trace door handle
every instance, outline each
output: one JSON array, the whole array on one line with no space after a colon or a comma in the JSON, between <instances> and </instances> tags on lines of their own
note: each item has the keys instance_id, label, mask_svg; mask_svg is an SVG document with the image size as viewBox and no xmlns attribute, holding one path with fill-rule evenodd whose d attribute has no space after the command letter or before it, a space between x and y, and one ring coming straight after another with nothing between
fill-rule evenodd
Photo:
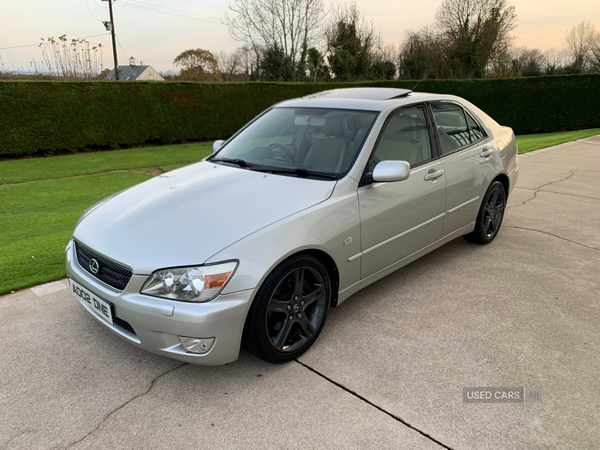
<instances>
[{"instance_id":1,"label":"door handle","mask_svg":"<svg viewBox=\"0 0 600 450\"><path fill-rule=\"evenodd\" d=\"M438 178L442 176L444 174L444 170L442 169L434 170L436 169L432 169L424 176L424 180L429 181L434 181Z\"/></svg>"},{"instance_id":2,"label":"door handle","mask_svg":"<svg viewBox=\"0 0 600 450\"><path fill-rule=\"evenodd\" d=\"M489 157L494 151L493 149L485 149L480 153L480 157L485 158Z\"/></svg>"}]
</instances>

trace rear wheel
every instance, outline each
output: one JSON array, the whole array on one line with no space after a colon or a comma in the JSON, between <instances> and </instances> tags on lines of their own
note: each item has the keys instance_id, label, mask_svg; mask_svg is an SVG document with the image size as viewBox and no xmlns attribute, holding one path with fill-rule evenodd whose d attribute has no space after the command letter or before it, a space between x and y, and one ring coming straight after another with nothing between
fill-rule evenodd
<instances>
[{"instance_id":1,"label":"rear wheel","mask_svg":"<svg viewBox=\"0 0 600 450\"><path fill-rule=\"evenodd\" d=\"M506 195L504 187L501 182L495 181L490 185L482 203L476 222L474 231L464 236L467 241L479 244L488 244L495 238L499 231L503 218L506 205Z\"/></svg>"},{"instance_id":2,"label":"rear wheel","mask_svg":"<svg viewBox=\"0 0 600 450\"><path fill-rule=\"evenodd\" d=\"M242 343L247 350L265 361L273 363L282 363L292 360L302 354L314 343L325 324L331 297L331 283L326 269L320 261L308 255L300 255L285 262L273 271L262 285L251 307L246 321Z\"/></svg>"}]
</instances>

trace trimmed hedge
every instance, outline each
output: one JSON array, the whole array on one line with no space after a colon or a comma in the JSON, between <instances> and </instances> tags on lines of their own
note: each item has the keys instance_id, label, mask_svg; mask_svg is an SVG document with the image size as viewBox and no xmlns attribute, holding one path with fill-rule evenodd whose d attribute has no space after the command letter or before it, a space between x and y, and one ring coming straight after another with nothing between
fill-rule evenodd
<instances>
[{"instance_id":1,"label":"trimmed hedge","mask_svg":"<svg viewBox=\"0 0 600 450\"><path fill-rule=\"evenodd\" d=\"M122 147L155 143L170 143L195 140L212 140L229 136L262 110L277 102L329 89L364 86L413 88L415 81L366 82L360 83L235 83L101 82L2 81L0 85L0 158L19 157L36 154L69 152ZM541 77L509 79L441 80L422 81L417 91L454 94L468 99L504 125L510 126L519 134L600 127L600 74Z\"/></svg>"}]
</instances>

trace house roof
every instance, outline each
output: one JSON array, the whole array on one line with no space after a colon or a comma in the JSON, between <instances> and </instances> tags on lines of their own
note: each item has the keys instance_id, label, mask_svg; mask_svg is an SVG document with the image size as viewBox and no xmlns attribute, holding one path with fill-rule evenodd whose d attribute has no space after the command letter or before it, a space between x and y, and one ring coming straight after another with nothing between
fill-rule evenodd
<instances>
[{"instance_id":1,"label":"house roof","mask_svg":"<svg viewBox=\"0 0 600 450\"><path fill-rule=\"evenodd\" d=\"M138 65L132 66L128 65L119 67L120 75L120 80L136 80L146 69L150 67L149 65ZM115 80L115 72L113 68L105 78L107 80Z\"/></svg>"}]
</instances>

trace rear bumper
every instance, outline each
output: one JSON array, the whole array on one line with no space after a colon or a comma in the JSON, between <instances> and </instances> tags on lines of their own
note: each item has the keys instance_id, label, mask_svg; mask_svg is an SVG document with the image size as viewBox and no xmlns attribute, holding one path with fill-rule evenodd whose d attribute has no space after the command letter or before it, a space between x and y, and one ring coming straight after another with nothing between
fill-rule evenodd
<instances>
[{"instance_id":1,"label":"rear bumper","mask_svg":"<svg viewBox=\"0 0 600 450\"><path fill-rule=\"evenodd\" d=\"M238 358L245 318L255 293L255 289L246 290L220 296L208 303L192 303L167 300L143 295L139 293L148 276L133 275L126 288L120 292L102 283L80 267L75 254L73 242L66 252L66 268L68 276L100 297L114 304L114 316L130 324L135 334L116 324L112 325L102 318L84 302L80 302L98 321L113 332L131 343L151 352L174 359L194 364L209 365L218 365L234 361ZM208 353L201 355L186 353L181 345L178 336L205 338L215 338L214 344ZM173 307L171 315L166 315Z\"/></svg>"}]
</instances>

